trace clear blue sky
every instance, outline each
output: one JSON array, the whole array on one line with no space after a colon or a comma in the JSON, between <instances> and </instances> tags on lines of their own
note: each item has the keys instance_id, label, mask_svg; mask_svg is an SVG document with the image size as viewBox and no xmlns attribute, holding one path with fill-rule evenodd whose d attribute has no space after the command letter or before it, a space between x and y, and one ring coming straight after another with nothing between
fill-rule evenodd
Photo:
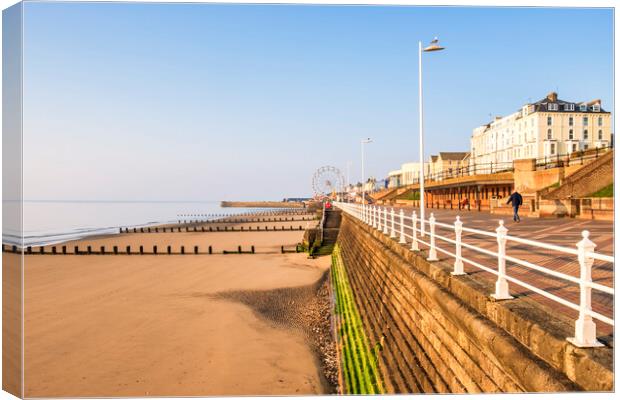
<instances>
[{"instance_id":1,"label":"clear blue sky","mask_svg":"<svg viewBox=\"0 0 620 400\"><path fill-rule=\"evenodd\" d=\"M352 6L160 4L111 4L29 3L25 5L24 104L24 197L30 199L208 200L270 198L309 195L312 172L321 165L333 165L345 171L347 161L352 161L351 180L360 179L360 138L372 137L375 142L367 147L367 176L383 177L402 163L418 160L417 41L439 36L447 51L424 55L426 155L440 151L468 151L471 129L488 121L490 115L510 114L529 100L534 101L557 89L561 99L580 101L601 98L605 109L613 112L613 17L611 9L447 8Z\"/></svg>"}]
</instances>

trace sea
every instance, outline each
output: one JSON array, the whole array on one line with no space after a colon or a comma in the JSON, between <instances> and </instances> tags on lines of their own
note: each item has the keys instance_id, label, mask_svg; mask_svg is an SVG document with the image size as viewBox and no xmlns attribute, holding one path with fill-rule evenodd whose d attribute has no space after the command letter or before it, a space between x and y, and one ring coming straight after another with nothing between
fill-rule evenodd
<instances>
[{"instance_id":1,"label":"sea","mask_svg":"<svg viewBox=\"0 0 620 400\"><path fill-rule=\"evenodd\" d=\"M117 234L120 227L143 227L177 222L181 220L208 220L227 215L237 215L260 211L267 211L271 209L243 208L222 208L219 201L178 201L174 202L160 201L23 201L23 246L33 246L46 245L83 238L89 236L107 234ZM3 243L21 245L21 236L18 229L8 226L5 220L3 228Z\"/></svg>"}]
</instances>

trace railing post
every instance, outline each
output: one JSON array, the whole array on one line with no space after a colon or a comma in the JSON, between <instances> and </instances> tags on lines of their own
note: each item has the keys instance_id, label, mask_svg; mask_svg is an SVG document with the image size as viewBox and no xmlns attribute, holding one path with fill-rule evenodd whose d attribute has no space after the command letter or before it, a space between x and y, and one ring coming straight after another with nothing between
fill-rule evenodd
<instances>
[{"instance_id":1,"label":"railing post","mask_svg":"<svg viewBox=\"0 0 620 400\"><path fill-rule=\"evenodd\" d=\"M456 216L456 220L454 224L455 234L455 254L454 271L450 274L455 275L465 275L461 254L461 245L462 227L463 223L460 220L460 216Z\"/></svg>"},{"instance_id":2,"label":"railing post","mask_svg":"<svg viewBox=\"0 0 620 400\"><path fill-rule=\"evenodd\" d=\"M382 226L381 223L382 217L381 219L382 214L381 209L377 206L376 210L377 216L377 224L376 229L380 231L382 230Z\"/></svg>"},{"instance_id":3,"label":"railing post","mask_svg":"<svg viewBox=\"0 0 620 400\"><path fill-rule=\"evenodd\" d=\"M507 238L506 237L508 230L504 226L504 220L499 220L499 227L496 229L498 246L498 278L495 287L496 287L495 292L492 296L494 299L499 300L512 299L513 297L509 293L508 283L505 277L506 276L505 257L506 252L505 250Z\"/></svg>"},{"instance_id":4,"label":"railing post","mask_svg":"<svg viewBox=\"0 0 620 400\"><path fill-rule=\"evenodd\" d=\"M405 236L404 233L404 211L401 207L399 215L400 217L400 234L399 243L401 244L405 244L406 242Z\"/></svg>"},{"instance_id":5,"label":"railing post","mask_svg":"<svg viewBox=\"0 0 620 400\"><path fill-rule=\"evenodd\" d=\"M387 207L384 207L383 210L383 234L389 234L388 225L388 216Z\"/></svg>"},{"instance_id":6,"label":"railing post","mask_svg":"<svg viewBox=\"0 0 620 400\"><path fill-rule=\"evenodd\" d=\"M604 345L596 340L596 326L590 314L592 310L591 305L591 290L590 283L592 283L591 271L594 260L589 254L593 252L596 246L593 242L589 240L589 231L585 230L582 233L582 240L577 243L578 255L578 259L580 266L580 303L579 316L575 324L575 337L566 339L577 347L600 347Z\"/></svg>"},{"instance_id":7,"label":"railing post","mask_svg":"<svg viewBox=\"0 0 620 400\"><path fill-rule=\"evenodd\" d=\"M390 238L396 238L395 223L395 212L393 207L391 210L391 225Z\"/></svg>"},{"instance_id":8,"label":"railing post","mask_svg":"<svg viewBox=\"0 0 620 400\"><path fill-rule=\"evenodd\" d=\"M417 241L417 216L415 210L412 213L412 242L410 250L414 251L418 251L419 249Z\"/></svg>"},{"instance_id":9,"label":"railing post","mask_svg":"<svg viewBox=\"0 0 620 400\"><path fill-rule=\"evenodd\" d=\"M430 239L430 243L429 254L427 258L427 261L438 261L435 243L435 220L434 213L431 213L429 220Z\"/></svg>"},{"instance_id":10,"label":"railing post","mask_svg":"<svg viewBox=\"0 0 620 400\"><path fill-rule=\"evenodd\" d=\"M374 228L376 228L377 224L376 210L376 206L372 206L371 211L371 215L372 225L370 225Z\"/></svg>"}]
</instances>

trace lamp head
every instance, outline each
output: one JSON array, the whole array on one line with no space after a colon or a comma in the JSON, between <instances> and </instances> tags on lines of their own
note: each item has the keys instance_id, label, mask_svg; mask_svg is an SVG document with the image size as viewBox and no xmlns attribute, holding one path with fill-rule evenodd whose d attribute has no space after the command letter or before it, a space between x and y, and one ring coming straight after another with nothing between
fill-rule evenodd
<instances>
[{"instance_id":1,"label":"lamp head","mask_svg":"<svg viewBox=\"0 0 620 400\"><path fill-rule=\"evenodd\" d=\"M362 143L366 144L367 143L372 143L372 139L370 138L365 138L367 139L362 139Z\"/></svg>"},{"instance_id":2,"label":"lamp head","mask_svg":"<svg viewBox=\"0 0 620 400\"><path fill-rule=\"evenodd\" d=\"M439 51L445 49L445 48L440 45L437 37L435 37L426 48L423 49L424 52L428 52Z\"/></svg>"}]
</instances>

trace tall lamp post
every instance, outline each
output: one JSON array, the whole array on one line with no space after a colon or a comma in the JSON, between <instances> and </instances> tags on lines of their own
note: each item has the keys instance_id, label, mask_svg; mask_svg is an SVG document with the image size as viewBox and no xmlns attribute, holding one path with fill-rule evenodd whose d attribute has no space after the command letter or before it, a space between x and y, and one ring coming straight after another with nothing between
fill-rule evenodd
<instances>
[{"instance_id":1,"label":"tall lamp post","mask_svg":"<svg viewBox=\"0 0 620 400\"><path fill-rule=\"evenodd\" d=\"M350 192L350 171L351 161L347 161L347 165L346 172L347 170L346 177L346 192L347 190L346 196L347 200L345 201L349 202L350 200L349 195L348 195Z\"/></svg>"},{"instance_id":2,"label":"tall lamp post","mask_svg":"<svg viewBox=\"0 0 620 400\"><path fill-rule=\"evenodd\" d=\"M364 163L364 145L372 142L371 138L361 139L361 161L362 183L362 202L361 200L362 207L364 207L365 195L365 184Z\"/></svg>"},{"instance_id":3,"label":"tall lamp post","mask_svg":"<svg viewBox=\"0 0 620 400\"><path fill-rule=\"evenodd\" d=\"M439 41L436 37L431 41L430 45L423 49L421 40L419 43L419 153L420 175L419 183L420 197L420 224L421 236L425 236L425 211L424 178L424 150L423 127L423 98L422 75L422 52L431 52L443 50L444 48L439 45Z\"/></svg>"}]
</instances>

